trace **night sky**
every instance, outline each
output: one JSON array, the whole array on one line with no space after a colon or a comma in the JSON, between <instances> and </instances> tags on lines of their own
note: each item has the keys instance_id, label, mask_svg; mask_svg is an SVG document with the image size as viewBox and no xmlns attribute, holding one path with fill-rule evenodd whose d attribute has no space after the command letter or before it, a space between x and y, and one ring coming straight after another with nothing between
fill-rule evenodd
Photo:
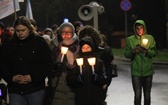
<instances>
[{"instance_id":1,"label":"night sky","mask_svg":"<svg viewBox=\"0 0 168 105\"><path fill-rule=\"evenodd\" d=\"M157 43L158 48L165 48L167 47L166 36L166 16L165 1L167 0L130 0L130 1L132 5L131 9L128 12L127 10L127 15L128 31L132 31L132 26L136 19L142 19L145 21L147 28L148 33L154 36L155 39ZM119 31L124 31L125 29L125 12L120 8L120 4L121 0L96 0L97 2L102 4L103 5L105 9L105 13L99 15L99 26L101 31L109 34L109 36L110 36L112 32ZM44 15L41 15L40 18L36 17L34 17L37 22L37 23L39 26L44 28L46 26L45 21L46 23L46 20L42 19L46 17L45 12ZM87 22L80 19L77 15L79 15L75 12L78 10L73 10L76 11L69 16L72 20L72 21L77 20L79 20L83 22L85 24L90 23L92 22ZM13 23L14 19L14 15L10 15L10 16L0 20L1 22L2 20L5 24L9 24ZM50 19L49 25L50 27L53 23L52 19ZM62 18L56 21L59 23L60 24L62 20ZM20 12L17 13L19 14L26 14ZM36 16L37 12L33 15ZM74 18L74 16L78 17L79 18ZM32 11L33 9L33 3L32 5ZM89 4L89 0L88 0L88 4ZM92 0L90 0L91 3ZM25 9L25 4L24 7ZM65 11L66 13L66 8Z\"/></svg>"},{"instance_id":2,"label":"night sky","mask_svg":"<svg viewBox=\"0 0 168 105\"><path fill-rule=\"evenodd\" d=\"M137 19L142 19L145 21L147 28L148 34L149 34L153 35L157 43L157 47L160 48L164 48L166 47L168 42L166 40L166 5L164 0L130 0L132 5L131 9L128 11L127 12L128 27L128 31L132 31L132 28L133 24L136 20ZM110 24L113 24L113 29L118 31L126 29L125 28L125 12L119 7L121 0L111 0L111 3L105 3L106 11L106 16L109 21ZM102 21L104 18L103 16Z\"/></svg>"}]
</instances>

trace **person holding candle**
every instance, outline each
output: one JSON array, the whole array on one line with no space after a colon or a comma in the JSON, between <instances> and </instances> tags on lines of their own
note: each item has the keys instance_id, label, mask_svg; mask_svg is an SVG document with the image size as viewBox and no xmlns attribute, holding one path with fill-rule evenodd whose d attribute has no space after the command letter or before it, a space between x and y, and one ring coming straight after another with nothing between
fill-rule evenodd
<instances>
[{"instance_id":1,"label":"person holding candle","mask_svg":"<svg viewBox=\"0 0 168 105\"><path fill-rule=\"evenodd\" d=\"M113 66L112 68L113 65L112 65L114 58L113 51L112 53L112 49L109 45L108 47L106 36L104 34L100 33L100 31L96 29L92 26L88 25L85 25L79 32L78 37L79 35L79 39L81 39L85 37L89 37L92 38L92 39L96 46L95 49L96 58L97 57L103 61L106 69L107 77L106 92L108 92L108 88L112 81L113 76L112 75L112 70ZM106 103L107 102L103 103L106 104Z\"/></svg>"},{"instance_id":2,"label":"person holding candle","mask_svg":"<svg viewBox=\"0 0 168 105\"><path fill-rule=\"evenodd\" d=\"M66 23L62 23L59 27L59 31L58 35L61 39L58 46L54 46L54 47L52 50L53 59L54 63L53 67L53 71L49 77L49 86L53 87L55 90L54 89L51 105L75 105L75 95L72 91L70 87L67 85L66 76L68 75L68 71L73 67L76 56L79 50L79 42L78 37L75 33L75 29L71 22L64 22Z\"/></svg>"},{"instance_id":3,"label":"person holding candle","mask_svg":"<svg viewBox=\"0 0 168 105\"><path fill-rule=\"evenodd\" d=\"M74 105L103 105L106 96L106 92L105 88L107 87L104 87L107 82L105 68L103 61L96 57L95 52L95 50L96 46L91 37L85 37L80 40L80 47L79 54L75 67L72 71L69 71L67 78L68 83L73 89L75 93L76 97L75 96L76 104Z\"/></svg>"},{"instance_id":4,"label":"person holding candle","mask_svg":"<svg viewBox=\"0 0 168 105\"><path fill-rule=\"evenodd\" d=\"M134 23L133 27L135 34L136 35L129 36L126 41L126 45L124 54L126 58L131 59L131 66L132 84L134 92L134 105L141 105L142 90L143 88L144 98L144 105L150 105L151 103L151 94L152 82L154 71L154 69L152 63L152 58L156 56L157 52L156 47L156 43L152 35L147 34L147 31L145 23L143 20L138 20Z\"/></svg>"}]
</instances>

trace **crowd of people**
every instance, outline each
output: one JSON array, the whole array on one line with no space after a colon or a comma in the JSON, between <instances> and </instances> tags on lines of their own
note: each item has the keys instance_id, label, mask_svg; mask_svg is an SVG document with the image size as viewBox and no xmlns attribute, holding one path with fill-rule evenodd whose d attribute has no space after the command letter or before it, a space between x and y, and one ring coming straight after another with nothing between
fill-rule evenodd
<instances>
[{"instance_id":1,"label":"crowd of people","mask_svg":"<svg viewBox=\"0 0 168 105\"><path fill-rule=\"evenodd\" d=\"M39 30L35 20L29 19L24 16L19 16L15 21L13 25L10 25L5 28L5 25L0 21L0 78L7 83L7 94L3 97L3 101L11 105L104 105L108 104L105 102L108 89L112 81L113 76L111 75L112 65L114 58L113 52L111 47L107 45L107 40L106 35L102 34L99 30L90 25L83 25L80 21L76 21L74 24L70 22L65 22L60 25L59 26L55 24L51 27L46 27L43 31ZM132 72L133 86L135 93L135 105L140 105L141 93L141 87L144 87L145 97L145 105L150 105L150 92L152 81L152 76L154 72L151 63L143 68L145 70L143 76L139 69L134 68L137 65L141 65L136 62L136 60L145 60L147 63L156 53L155 42L152 36L146 35L146 28L143 22L137 22L134 27L136 32L135 39L128 38L126 46L125 56L133 61L137 63L133 68ZM142 39L138 37L141 35L147 36L150 40L151 43L146 46L148 47L142 47L139 41ZM145 31L141 34L138 33L139 25L142 26ZM141 78L148 86L142 83ZM9 102L6 98L8 94ZM138 47L137 44L140 44Z\"/></svg>"}]
</instances>

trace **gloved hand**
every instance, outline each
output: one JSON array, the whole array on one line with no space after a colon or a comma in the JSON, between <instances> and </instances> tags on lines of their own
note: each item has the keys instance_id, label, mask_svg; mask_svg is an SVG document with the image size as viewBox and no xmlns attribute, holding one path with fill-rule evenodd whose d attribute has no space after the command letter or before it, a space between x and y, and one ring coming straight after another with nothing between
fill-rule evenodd
<instances>
[{"instance_id":1,"label":"gloved hand","mask_svg":"<svg viewBox=\"0 0 168 105\"><path fill-rule=\"evenodd\" d=\"M141 46L141 53L146 54L147 54L148 50L146 48Z\"/></svg>"},{"instance_id":2,"label":"gloved hand","mask_svg":"<svg viewBox=\"0 0 168 105\"><path fill-rule=\"evenodd\" d=\"M98 81L98 75L96 74L92 74L91 77L94 82Z\"/></svg>"},{"instance_id":3,"label":"gloved hand","mask_svg":"<svg viewBox=\"0 0 168 105\"><path fill-rule=\"evenodd\" d=\"M77 77L79 82L84 82L84 78L83 75L79 74L81 75L77 75L79 76Z\"/></svg>"},{"instance_id":4,"label":"gloved hand","mask_svg":"<svg viewBox=\"0 0 168 105\"><path fill-rule=\"evenodd\" d=\"M137 54L141 52L141 46L139 44L137 45L136 46L133 50L133 54Z\"/></svg>"}]
</instances>

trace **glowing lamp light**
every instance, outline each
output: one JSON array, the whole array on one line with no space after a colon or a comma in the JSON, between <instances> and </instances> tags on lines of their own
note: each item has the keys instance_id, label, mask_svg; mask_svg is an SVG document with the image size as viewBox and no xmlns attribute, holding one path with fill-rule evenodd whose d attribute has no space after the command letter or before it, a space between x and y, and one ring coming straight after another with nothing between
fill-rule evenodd
<instances>
[{"instance_id":1,"label":"glowing lamp light","mask_svg":"<svg viewBox=\"0 0 168 105\"><path fill-rule=\"evenodd\" d=\"M67 22L69 22L69 19L68 18L64 18L64 23Z\"/></svg>"}]
</instances>

